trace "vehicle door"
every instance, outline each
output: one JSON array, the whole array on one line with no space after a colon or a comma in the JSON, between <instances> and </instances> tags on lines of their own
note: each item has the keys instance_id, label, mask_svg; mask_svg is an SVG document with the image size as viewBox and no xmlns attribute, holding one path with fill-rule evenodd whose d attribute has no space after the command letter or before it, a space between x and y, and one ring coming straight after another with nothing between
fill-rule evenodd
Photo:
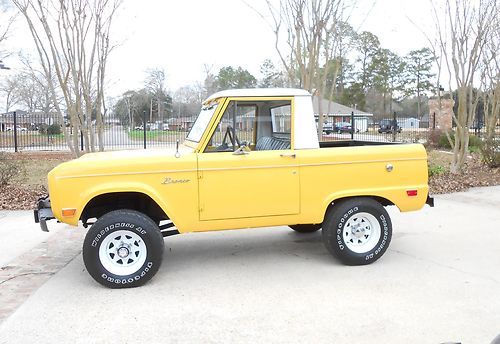
<instances>
[{"instance_id":1,"label":"vehicle door","mask_svg":"<svg viewBox=\"0 0 500 344\"><path fill-rule=\"evenodd\" d=\"M198 155L199 207L200 220L217 220L249 217L286 215L299 213L299 170L292 144L291 114L293 106L293 98L251 99L228 99L217 123L212 129L211 138Z\"/></svg>"}]
</instances>

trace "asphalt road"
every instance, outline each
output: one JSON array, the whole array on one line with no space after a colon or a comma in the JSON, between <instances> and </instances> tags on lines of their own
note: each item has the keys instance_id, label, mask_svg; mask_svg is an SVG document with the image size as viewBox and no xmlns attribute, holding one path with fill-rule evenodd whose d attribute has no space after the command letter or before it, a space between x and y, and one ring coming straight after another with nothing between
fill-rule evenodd
<instances>
[{"instance_id":1,"label":"asphalt road","mask_svg":"<svg viewBox=\"0 0 500 344\"><path fill-rule=\"evenodd\" d=\"M390 209L394 228L393 240L385 256L373 265L358 267L343 266L330 256L322 245L320 232L303 235L282 227L181 235L167 238L163 264L158 274L144 287L125 290L108 290L94 282L86 272L80 255L51 277L12 314L0 324L0 343L184 343L276 342L281 343L490 343L500 332L500 187L475 188L469 192L438 196L435 207L412 213L400 213L395 209ZM64 230L60 228L51 241Z\"/></svg>"}]
</instances>

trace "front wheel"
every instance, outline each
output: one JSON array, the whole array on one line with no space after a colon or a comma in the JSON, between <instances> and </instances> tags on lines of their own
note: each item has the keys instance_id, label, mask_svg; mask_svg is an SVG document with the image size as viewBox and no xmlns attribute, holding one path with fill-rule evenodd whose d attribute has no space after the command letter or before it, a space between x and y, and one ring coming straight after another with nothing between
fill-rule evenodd
<instances>
[{"instance_id":1,"label":"front wheel","mask_svg":"<svg viewBox=\"0 0 500 344\"><path fill-rule=\"evenodd\" d=\"M163 237L157 224L147 216L134 210L116 210L108 213L99 218L88 231L83 244L83 259L88 272L98 283L111 288L121 288L136 287L145 283L155 275L161 265L164 248Z\"/></svg>"},{"instance_id":2,"label":"front wheel","mask_svg":"<svg viewBox=\"0 0 500 344\"><path fill-rule=\"evenodd\" d=\"M372 263L381 257L387 249L391 240L392 234L392 226L390 218L384 207L378 202L370 198L355 198L343 201L335 205L327 214L323 226L322 235L324 244L329 251L347 265L364 265Z\"/></svg>"}]
</instances>

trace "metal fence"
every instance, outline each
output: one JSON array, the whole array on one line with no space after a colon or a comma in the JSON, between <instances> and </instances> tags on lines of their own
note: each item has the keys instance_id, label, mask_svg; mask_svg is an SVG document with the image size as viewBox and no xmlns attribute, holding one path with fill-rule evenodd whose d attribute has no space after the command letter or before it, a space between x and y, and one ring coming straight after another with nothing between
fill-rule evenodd
<instances>
[{"instance_id":1,"label":"metal fence","mask_svg":"<svg viewBox=\"0 0 500 344\"><path fill-rule=\"evenodd\" d=\"M67 123L63 123L55 116L48 116L44 114L33 114L10 112L0 115L0 150L7 151L14 151L37 150L54 151L69 150L64 133L65 132L73 139L73 135L78 135L79 149L84 150L84 141L82 132L74 133L74 128ZM144 121L131 126L121 125L119 121L105 117L102 139L105 150L138 149L157 147L174 147L177 141L183 142L192 124L196 118L190 117L180 117L172 118L167 122L160 122L151 123ZM93 128L95 137L97 137L95 125Z\"/></svg>"},{"instance_id":2,"label":"metal fence","mask_svg":"<svg viewBox=\"0 0 500 344\"><path fill-rule=\"evenodd\" d=\"M395 117L383 120L373 121L362 116L350 116L342 119L346 122L332 121L325 121L320 141L349 140L354 140L388 142L414 142L425 143L436 128L429 124L412 118ZM62 130L63 125L69 134L73 135L73 128L46 115L41 115L12 112L0 115L0 150L4 151L49 150L59 151L69 150ZM106 117L103 135L103 142L105 150L140 149L155 147L175 147L177 140L182 143L194 121L195 117L174 117L163 123L149 123L145 121L132 127L122 125L117 121ZM480 137L485 134L485 128L481 126L476 126L470 129L470 133ZM78 133L80 149L84 148L82 133ZM500 138L500 127L497 127L497 133Z\"/></svg>"}]
</instances>

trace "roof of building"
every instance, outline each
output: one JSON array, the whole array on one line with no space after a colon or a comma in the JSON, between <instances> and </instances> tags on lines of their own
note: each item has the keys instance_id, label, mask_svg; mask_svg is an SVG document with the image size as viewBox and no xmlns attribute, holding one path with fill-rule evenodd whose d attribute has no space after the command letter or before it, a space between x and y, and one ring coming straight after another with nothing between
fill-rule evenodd
<instances>
[{"instance_id":1,"label":"roof of building","mask_svg":"<svg viewBox=\"0 0 500 344\"><path fill-rule=\"evenodd\" d=\"M310 96L310 93L307 91L302 89L286 88L249 88L247 89L231 89L218 92L208 97L204 102L204 103L217 98L224 97L239 97L278 96Z\"/></svg>"},{"instance_id":2,"label":"roof of building","mask_svg":"<svg viewBox=\"0 0 500 344\"><path fill-rule=\"evenodd\" d=\"M337 115L350 115L352 111L355 115L373 116L373 114L369 113L340 104L326 99L321 99L321 112L326 115L326 114ZM314 113L317 114L319 113L319 106L318 102L319 98L315 96L313 98L313 105Z\"/></svg>"}]
</instances>

